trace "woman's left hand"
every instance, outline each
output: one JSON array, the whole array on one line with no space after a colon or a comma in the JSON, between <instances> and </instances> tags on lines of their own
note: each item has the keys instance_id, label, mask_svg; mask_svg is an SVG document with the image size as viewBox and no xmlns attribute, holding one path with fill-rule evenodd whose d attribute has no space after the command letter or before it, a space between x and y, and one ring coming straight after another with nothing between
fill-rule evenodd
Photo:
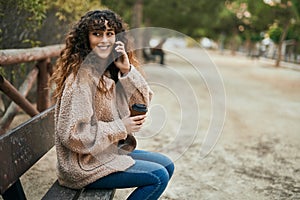
<instances>
[{"instance_id":1,"label":"woman's left hand","mask_svg":"<svg viewBox=\"0 0 300 200\"><path fill-rule=\"evenodd\" d=\"M124 74L128 73L130 70L130 64L128 56L126 52L124 43L120 41L117 41L115 44L117 45L114 50L119 53L123 55L116 60L114 62L116 66L117 67L119 68L121 73Z\"/></svg>"},{"instance_id":2,"label":"woman's left hand","mask_svg":"<svg viewBox=\"0 0 300 200\"><path fill-rule=\"evenodd\" d=\"M129 116L123 118L122 120L127 132L127 133L131 133L138 132L142 127L143 123L144 123L146 118L146 114L144 115L139 115L131 117Z\"/></svg>"}]
</instances>

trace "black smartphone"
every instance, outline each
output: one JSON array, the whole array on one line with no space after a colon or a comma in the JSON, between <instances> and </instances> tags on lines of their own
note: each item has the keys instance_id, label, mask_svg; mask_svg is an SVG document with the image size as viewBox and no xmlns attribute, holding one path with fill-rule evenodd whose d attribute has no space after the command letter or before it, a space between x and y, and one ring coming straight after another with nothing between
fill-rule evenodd
<instances>
[{"instance_id":1,"label":"black smartphone","mask_svg":"<svg viewBox=\"0 0 300 200\"><path fill-rule=\"evenodd\" d=\"M116 51L115 48L119 45L115 43L114 46L113 53L114 59L115 61L119 59L120 57L122 60L122 53ZM119 37L116 36L116 42L119 41L121 41Z\"/></svg>"}]
</instances>

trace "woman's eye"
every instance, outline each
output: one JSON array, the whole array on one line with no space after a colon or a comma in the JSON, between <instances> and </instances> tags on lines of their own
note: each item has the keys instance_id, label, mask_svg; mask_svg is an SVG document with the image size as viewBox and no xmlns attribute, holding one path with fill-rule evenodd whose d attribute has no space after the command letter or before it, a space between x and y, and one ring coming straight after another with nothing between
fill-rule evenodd
<instances>
[{"instance_id":1,"label":"woman's eye","mask_svg":"<svg viewBox=\"0 0 300 200\"><path fill-rule=\"evenodd\" d=\"M94 32L93 35L98 36L100 36L100 34L96 32Z\"/></svg>"},{"instance_id":2,"label":"woman's eye","mask_svg":"<svg viewBox=\"0 0 300 200\"><path fill-rule=\"evenodd\" d=\"M114 35L114 33L112 32L108 32L107 35L110 36Z\"/></svg>"}]
</instances>

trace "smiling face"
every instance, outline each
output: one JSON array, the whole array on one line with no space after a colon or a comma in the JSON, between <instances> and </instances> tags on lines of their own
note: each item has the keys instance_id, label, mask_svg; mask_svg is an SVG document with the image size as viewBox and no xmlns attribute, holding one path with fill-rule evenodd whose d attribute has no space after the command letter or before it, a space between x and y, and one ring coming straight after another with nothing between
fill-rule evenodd
<instances>
[{"instance_id":1,"label":"smiling face","mask_svg":"<svg viewBox=\"0 0 300 200\"><path fill-rule=\"evenodd\" d=\"M114 48L114 44L116 39L116 37L114 29L108 26L108 21L105 21L105 29L103 30L94 30L89 32L89 39L90 47L99 57L103 59L107 59Z\"/></svg>"}]
</instances>

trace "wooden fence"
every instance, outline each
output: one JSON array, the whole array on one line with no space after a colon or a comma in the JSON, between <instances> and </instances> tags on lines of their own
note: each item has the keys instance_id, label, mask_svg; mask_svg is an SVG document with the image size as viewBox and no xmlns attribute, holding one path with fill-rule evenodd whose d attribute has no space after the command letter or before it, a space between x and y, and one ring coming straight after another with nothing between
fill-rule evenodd
<instances>
[{"instance_id":1,"label":"wooden fence","mask_svg":"<svg viewBox=\"0 0 300 200\"><path fill-rule=\"evenodd\" d=\"M9 67L13 64L19 64L29 62L35 62L35 66L28 74L25 80L21 85L19 89L16 89L1 73L0 78L0 90L12 100L13 102L9 105L1 119L0 124L0 135L6 132L17 113L22 109L30 116L32 117L51 106L50 96L50 92L47 86L50 75L51 76L53 69L52 70L51 58L58 57L63 47L63 45L54 45L50 46L40 47L35 48L25 49L16 49L0 50L0 67ZM36 107L26 99L26 97L33 85L37 79L37 92Z\"/></svg>"}]
</instances>

